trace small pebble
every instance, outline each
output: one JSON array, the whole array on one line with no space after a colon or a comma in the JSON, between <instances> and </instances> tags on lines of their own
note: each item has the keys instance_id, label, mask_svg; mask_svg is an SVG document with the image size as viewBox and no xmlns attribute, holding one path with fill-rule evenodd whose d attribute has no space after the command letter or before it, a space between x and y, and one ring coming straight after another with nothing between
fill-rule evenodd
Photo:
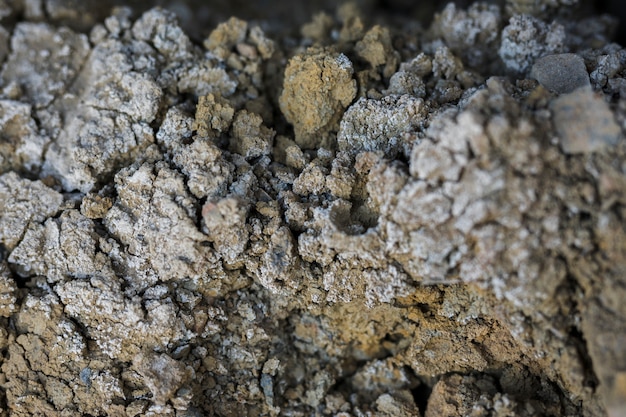
<instances>
[{"instance_id":1,"label":"small pebble","mask_svg":"<svg viewBox=\"0 0 626 417\"><path fill-rule=\"evenodd\" d=\"M530 77L535 79L546 88L560 94L569 93L578 88L590 85L589 76L583 58L578 55L570 53L543 56L536 61L531 70Z\"/></svg>"}]
</instances>

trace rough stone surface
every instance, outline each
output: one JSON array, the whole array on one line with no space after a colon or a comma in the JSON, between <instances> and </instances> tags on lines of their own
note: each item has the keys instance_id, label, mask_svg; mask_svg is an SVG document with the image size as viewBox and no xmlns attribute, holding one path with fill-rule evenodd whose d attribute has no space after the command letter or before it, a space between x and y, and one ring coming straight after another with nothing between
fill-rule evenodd
<instances>
[{"instance_id":1,"label":"rough stone surface","mask_svg":"<svg viewBox=\"0 0 626 417\"><path fill-rule=\"evenodd\" d=\"M346 55L326 52L322 50L311 50L302 55L296 56L290 60L285 70L285 79L283 91L280 97L280 107L287 120L294 125L296 143L305 149L314 148L320 144L320 138L326 131L335 129L346 107L352 102L356 95L356 81L353 77L353 65Z\"/></svg>"},{"instance_id":2,"label":"rough stone surface","mask_svg":"<svg viewBox=\"0 0 626 417\"><path fill-rule=\"evenodd\" d=\"M575 54L557 54L555 55L547 55L535 61L530 73L530 77L535 79L546 88L557 93L569 93L578 88L590 86L589 78L584 61L581 57Z\"/></svg>"},{"instance_id":3,"label":"rough stone surface","mask_svg":"<svg viewBox=\"0 0 626 417\"><path fill-rule=\"evenodd\" d=\"M12 171L0 176L0 206L2 215L0 219L0 243L10 251L20 242L30 223L38 224L57 213L63 201L62 195L46 186L40 181L31 181L20 177Z\"/></svg>"},{"instance_id":4,"label":"rough stone surface","mask_svg":"<svg viewBox=\"0 0 626 417\"><path fill-rule=\"evenodd\" d=\"M423 100L415 98L409 95L401 96L387 96L380 100L362 98L349 108L342 119L337 137L338 150L356 154L363 151L374 151L379 150L391 157L395 157L399 151L408 151L411 147L411 141L403 136L410 136L423 121L425 111Z\"/></svg>"},{"instance_id":5,"label":"rough stone surface","mask_svg":"<svg viewBox=\"0 0 626 417\"><path fill-rule=\"evenodd\" d=\"M45 107L51 104L54 99L63 95L74 80L82 66L89 51L88 41L85 35L75 33L66 28L58 28L42 23L31 23L25 22L17 25L11 38L11 53L0 75L4 89L12 88L12 96L19 90L21 98L36 107Z\"/></svg>"},{"instance_id":6,"label":"rough stone surface","mask_svg":"<svg viewBox=\"0 0 626 417\"><path fill-rule=\"evenodd\" d=\"M471 5L466 9L460 8L453 3L448 3L442 11L434 17L431 29L431 33L444 41L447 46L457 54L465 58L471 67L481 66L496 57L495 53L498 47L499 34L502 27L502 12L498 6L478 2Z\"/></svg>"},{"instance_id":7,"label":"rough stone surface","mask_svg":"<svg viewBox=\"0 0 626 417\"><path fill-rule=\"evenodd\" d=\"M280 21L242 14L260 7L254 2L217 6L219 2L162 2L168 8L104 10L111 2L40 0L0 3L0 416L393 416L622 416L626 405L626 265L626 77L626 50L609 39L614 20L607 16L578 16L573 5L590 6L583 0L524 0L448 5L422 25L413 18L434 12L426 2L353 2L305 16L288 15ZM270 2L278 13L290 4Z\"/></svg>"},{"instance_id":8,"label":"rough stone surface","mask_svg":"<svg viewBox=\"0 0 626 417\"><path fill-rule=\"evenodd\" d=\"M509 24L502 30L502 38L499 51L499 55L507 69L521 73L524 73L530 69L536 59L544 55L564 52L566 35L563 26L555 22L549 24L541 20L528 15L515 15L509 20Z\"/></svg>"},{"instance_id":9,"label":"rough stone surface","mask_svg":"<svg viewBox=\"0 0 626 417\"><path fill-rule=\"evenodd\" d=\"M568 154L592 152L615 146L621 139L622 130L615 120L612 112L602 97L597 96L587 88L583 88L562 96L554 100L550 107L553 113L554 125L560 139L561 148Z\"/></svg>"},{"instance_id":10,"label":"rough stone surface","mask_svg":"<svg viewBox=\"0 0 626 417\"><path fill-rule=\"evenodd\" d=\"M0 173L11 171L23 173L38 172L43 162L43 151L50 141L49 137L40 133L36 123L32 116L32 107L28 104L12 100L0 100Z\"/></svg>"}]
</instances>

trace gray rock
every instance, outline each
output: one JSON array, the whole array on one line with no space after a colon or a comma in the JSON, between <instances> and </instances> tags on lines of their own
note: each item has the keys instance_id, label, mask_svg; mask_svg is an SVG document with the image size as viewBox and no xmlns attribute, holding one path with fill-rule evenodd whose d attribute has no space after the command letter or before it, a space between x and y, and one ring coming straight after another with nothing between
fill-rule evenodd
<instances>
[{"instance_id":1,"label":"gray rock","mask_svg":"<svg viewBox=\"0 0 626 417\"><path fill-rule=\"evenodd\" d=\"M85 35L76 33L66 28L57 29L44 23L19 23L14 29L10 43L10 53L0 76L3 87L13 83L19 87L20 93L15 99L19 98L23 101L30 101L34 108L41 108L47 106L58 96L62 95L77 75L90 51L88 40Z\"/></svg>"},{"instance_id":2,"label":"gray rock","mask_svg":"<svg viewBox=\"0 0 626 417\"><path fill-rule=\"evenodd\" d=\"M63 200L63 196L45 185L40 181L33 181L19 177L16 173L10 172L0 176L0 244L11 250L20 242L30 222L38 223L43 221L48 217L56 214Z\"/></svg>"},{"instance_id":3,"label":"gray rock","mask_svg":"<svg viewBox=\"0 0 626 417\"><path fill-rule=\"evenodd\" d=\"M339 150L355 154L362 151L382 151L386 154L395 156L399 151L410 146L406 141L403 134L410 132L422 121L425 109L423 100L407 95L401 96L387 96L380 100L361 98L347 110L340 124L337 140Z\"/></svg>"},{"instance_id":4,"label":"gray rock","mask_svg":"<svg viewBox=\"0 0 626 417\"><path fill-rule=\"evenodd\" d=\"M569 93L580 87L589 86L590 84L589 78L583 58L578 55L570 53L548 55L540 58L536 61L531 70L530 77L535 79L546 88L557 93Z\"/></svg>"},{"instance_id":5,"label":"gray rock","mask_svg":"<svg viewBox=\"0 0 626 417\"><path fill-rule=\"evenodd\" d=\"M529 15L514 15L510 20L508 25L502 30L501 37L501 43L498 53L503 62L508 70L515 73L526 73L537 58L544 55L563 52L566 37L565 30L563 26L555 22L548 24L543 21Z\"/></svg>"}]
</instances>

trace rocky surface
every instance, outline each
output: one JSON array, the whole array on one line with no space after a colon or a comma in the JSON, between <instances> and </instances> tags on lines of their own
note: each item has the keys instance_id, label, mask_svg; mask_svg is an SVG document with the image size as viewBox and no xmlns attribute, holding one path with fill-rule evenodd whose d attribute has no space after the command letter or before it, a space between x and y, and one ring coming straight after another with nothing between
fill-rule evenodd
<instances>
[{"instance_id":1,"label":"rocky surface","mask_svg":"<svg viewBox=\"0 0 626 417\"><path fill-rule=\"evenodd\" d=\"M0 416L247 416L626 416L626 125L626 50L610 40L617 22L609 16L589 16L584 0L508 1L445 6L424 24L409 15L373 14L374 2L347 3L312 15L300 25L226 17L198 40L199 27L188 27L190 3L136 12L124 7L103 11L105 2L0 1ZM401 10L410 6L396 0L387 6Z\"/></svg>"}]
</instances>

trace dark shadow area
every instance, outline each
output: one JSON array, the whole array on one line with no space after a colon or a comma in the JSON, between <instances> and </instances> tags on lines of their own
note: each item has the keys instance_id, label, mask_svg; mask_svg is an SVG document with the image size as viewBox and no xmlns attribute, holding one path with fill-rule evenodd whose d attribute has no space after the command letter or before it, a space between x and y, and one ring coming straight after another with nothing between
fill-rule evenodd
<instances>
[{"instance_id":1,"label":"dark shadow area","mask_svg":"<svg viewBox=\"0 0 626 417\"><path fill-rule=\"evenodd\" d=\"M415 402L415 403L423 416L425 414L429 397L430 397L433 388L424 383L422 383L417 386L411 390L411 393Z\"/></svg>"},{"instance_id":2,"label":"dark shadow area","mask_svg":"<svg viewBox=\"0 0 626 417\"><path fill-rule=\"evenodd\" d=\"M616 34L615 39L616 42L622 45L626 44L626 2L619 0L599 0L591 3L594 5L596 13L604 13L612 15L619 19L619 23Z\"/></svg>"},{"instance_id":3,"label":"dark shadow area","mask_svg":"<svg viewBox=\"0 0 626 417\"><path fill-rule=\"evenodd\" d=\"M261 0L252 2L243 0L213 0L209 1L197 0L76 0L63 2L46 2L40 12L40 16L30 16L28 11L16 8L17 15L4 17L2 23L9 26L19 20L45 20L67 25L75 30L87 32L97 23L102 21L111 14L113 7L128 6L134 10L135 18L148 9L158 6L175 12L186 33L196 42L201 42L217 25L233 16L255 23L259 23L268 34L282 36L288 34L297 36L301 25L312 20L312 16L321 11L334 15L339 5L351 1L357 4L363 16L370 24L379 21L397 21L416 20L421 22L424 27L428 27L434 14L450 2L456 3L458 7L465 8L475 2L470 0L425 1L403 0L323 0L303 1ZM580 0L578 11L582 14L595 13L606 13L617 17L620 22L615 41L624 44L626 40L626 2L618 0ZM484 2L505 5L508 0L481 0Z\"/></svg>"}]
</instances>

